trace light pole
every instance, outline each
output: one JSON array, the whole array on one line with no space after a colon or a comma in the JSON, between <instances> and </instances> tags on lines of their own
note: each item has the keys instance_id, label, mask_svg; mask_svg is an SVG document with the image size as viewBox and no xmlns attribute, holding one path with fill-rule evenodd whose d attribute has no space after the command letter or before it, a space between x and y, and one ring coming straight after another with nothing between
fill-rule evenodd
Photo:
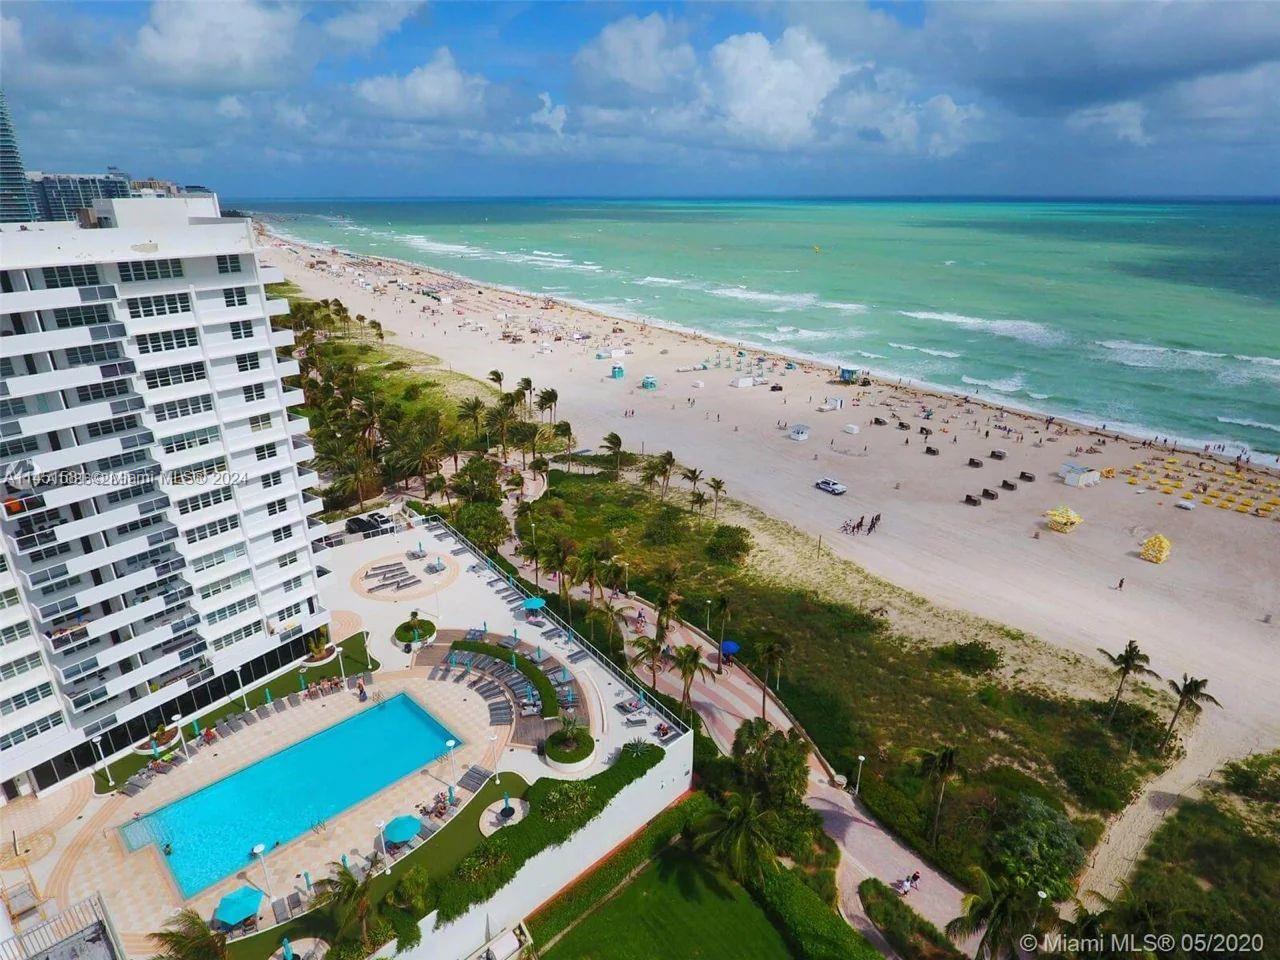
<instances>
[{"instance_id":1,"label":"light pole","mask_svg":"<svg viewBox=\"0 0 1280 960\"><path fill-rule=\"evenodd\" d=\"M499 756L497 746L497 740L498 738L496 734L490 734L488 739L492 746L494 760L495 778L495 784L500 785L499 775L497 771Z\"/></svg>"},{"instance_id":2,"label":"light pole","mask_svg":"<svg viewBox=\"0 0 1280 960\"><path fill-rule=\"evenodd\" d=\"M171 719L175 726L178 732L185 757L189 760L189 750L186 744L184 734L181 725L181 714L174 714Z\"/></svg>"},{"instance_id":3,"label":"light pole","mask_svg":"<svg viewBox=\"0 0 1280 960\"><path fill-rule=\"evenodd\" d=\"M100 759L103 765L103 769L106 774L110 788L114 788L115 785L108 765L106 764L104 751L101 746L102 739L102 735L93 736L93 742L97 748Z\"/></svg>"},{"instance_id":4,"label":"light pole","mask_svg":"<svg viewBox=\"0 0 1280 960\"><path fill-rule=\"evenodd\" d=\"M344 652L341 646L335 643L335 648L339 664L341 677L344 688L345 687L346 679L344 657Z\"/></svg>"},{"instance_id":5,"label":"light pole","mask_svg":"<svg viewBox=\"0 0 1280 960\"><path fill-rule=\"evenodd\" d=\"M239 675L242 686L242 700L245 711L247 712L250 710L247 698L247 689L244 677L244 670L246 665L242 665L239 671Z\"/></svg>"},{"instance_id":6,"label":"light pole","mask_svg":"<svg viewBox=\"0 0 1280 960\"><path fill-rule=\"evenodd\" d=\"M709 636L710 630L710 623L709 623L712 601L708 598L705 602L706 620L706 631Z\"/></svg>"},{"instance_id":7,"label":"light pole","mask_svg":"<svg viewBox=\"0 0 1280 960\"><path fill-rule=\"evenodd\" d=\"M629 563L623 560L622 564L624 571L624 594L629 595Z\"/></svg>"},{"instance_id":8,"label":"light pole","mask_svg":"<svg viewBox=\"0 0 1280 960\"><path fill-rule=\"evenodd\" d=\"M864 763L866 759L864 755L858 755L858 759L859 763L855 785L854 795L857 796L860 794L860 781L863 763Z\"/></svg>"},{"instance_id":9,"label":"light pole","mask_svg":"<svg viewBox=\"0 0 1280 960\"><path fill-rule=\"evenodd\" d=\"M385 821L378 821L376 825L379 833L379 841L382 854L384 858L387 856L387 849L385 837Z\"/></svg>"},{"instance_id":10,"label":"light pole","mask_svg":"<svg viewBox=\"0 0 1280 960\"><path fill-rule=\"evenodd\" d=\"M445 743L449 750L449 757L451 776L451 783L456 785L457 779L454 752L458 742L454 739L450 739Z\"/></svg>"},{"instance_id":11,"label":"light pole","mask_svg":"<svg viewBox=\"0 0 1280 960\"><path fill-rule=\"evenodd\" d=\"M265 861L265 846L260 843L255 845L252 849L253 854L258 857L262 867L264 878L264 884L269 900L274 900L271 888L268 872Z\"/></svg>"}]
</instances>

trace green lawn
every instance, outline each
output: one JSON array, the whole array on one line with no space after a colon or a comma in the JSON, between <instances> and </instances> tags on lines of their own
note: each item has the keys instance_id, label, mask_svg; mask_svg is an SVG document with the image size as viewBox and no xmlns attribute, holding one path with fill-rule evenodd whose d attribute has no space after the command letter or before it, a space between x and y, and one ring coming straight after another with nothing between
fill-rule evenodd
<instances>
[{"instance_id":1,"label":"green lawn","mask_svg":"<svg viewBox=\"0 0 1280 960\"><path fill-rule=\"evenodd\" d=\"M616 896L587 917L543 955L544 960L650 960L659 956L668 960L787 960L791 956L783 939L745 889L700 859L675 850L662 854Z\"/></svg>"},{"instance_id":2,"label":"green lawn","mask_svg":"<svg viewBox=\"0 0 1280 960\"><path fill-rule=\"evenodd\" d=\"M268 682L246 690L244 697L237 695L227 702L198 716L198 723L202 730L214 725L226 716L243 712L246 696L251 710L266 703L266 691L271 687L273 697L277 698L298 691L298 674L295 670L281 675ZM323 665L308 668L305 675L307 683L340 674L344 668L348 676L379 667L378 661L370 659L366 649L365 635L362 631L339 643L340 656ZM109 768L117 788L126 780L149 762L150 755L129 754L112 762ZM112 793L106 773L100 769L94 775L96 793ZM189 736L192 732L190 720L184 723L184 732ZM173 747L180 749L175 741Z\"/></svg>"}]
</instances>

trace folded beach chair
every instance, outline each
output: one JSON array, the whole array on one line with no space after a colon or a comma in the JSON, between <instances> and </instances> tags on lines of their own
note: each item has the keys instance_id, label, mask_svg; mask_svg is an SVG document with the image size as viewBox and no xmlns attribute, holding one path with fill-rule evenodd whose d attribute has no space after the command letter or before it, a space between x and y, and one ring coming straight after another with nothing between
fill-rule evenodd
<instances>
[{"instance_id":1,"label":"folded beach chair","mask_svg":"<svg viewBox=\"0 0 1280 960\"><path fill-rule=\"evenodd\" d=\"M235 719L245 725L252 725L257 722L257 718L252 712L244 712L237 715Z\"/></svg>"},{"instance_id":2,"label":"folded beach chair","mask_svg":"<svg viewBox=\"0 0 1280 960\"><path fill-rule=\"evenodd\" d=\"M646 726L647 722L646 718L639 716L628 716L624 721L624 725L628 727L642 727Z\"/></svg>"},{"instance_id":3,"label":"folded beach chair","mask_svg":"<svg viewBox=\"0 0 1280 960\"><path fill-rule=\"evenodd\" d=\"M255 711L256 715L261 719L266 719L271 715L271 711L268 705L265 704L258 707Z\"/></svg>"},{"instance_id":4,"label":"folded beach chair","mask_svg":"<svg viewBox=\"0 0 1280 960\"><path fill-rule=\"evenodd\" d=\"M374 681L374 678L372 672L366 671L363 675L364 683L366 687L372 685Z\"/></svg>"},{"instance_id":5,"label":"folded beach chair","mask_svg":"<svg viewBox=\"0 0 1280 960\"><path fill-rule=\"evenodd\" d=\"M232 732L238 732L243 728L244 724L237 718L235 716L227 718L226 723Z\"/></svg>"}]
</instances>

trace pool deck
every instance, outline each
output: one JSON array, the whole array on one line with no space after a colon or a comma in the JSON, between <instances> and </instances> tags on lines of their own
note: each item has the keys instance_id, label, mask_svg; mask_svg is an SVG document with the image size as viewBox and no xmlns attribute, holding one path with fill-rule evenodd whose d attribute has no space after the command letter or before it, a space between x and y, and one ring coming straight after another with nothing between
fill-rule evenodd
<instances>
[{"instance_id":1,"label":"pool deck","mask_svg":"<svg viewBox=\"0 0 1280 960\"><path fill-rule=\"evenodd\" d=\"M406 692L462 741L453 758L459 778L471 765L517 773L530 783L541 777L582 778L602 771L632 739L656 740L660 717L648 706L632 714L645 722L628 727L617 706L636 695L606 665L592 657L568 663L582 648L564 637L546 637L493 582L495 575L447 534L417 528L333 548L322 564L332 572L321 581L321 600L333 613L332 635L339 640L364 629L371 654L381 663L370 693L387 697ZM345 690L274 714L195 753L190 761L155 779L138 797L94 796L91 779L83 776L37 798L24 798L3 808L4 832L15 831L32 875L53 911L98 891L105 900L130 957L151 957L155 950L147 935L185 905L210 918L221 896L245 883L272 890L259 911L259 929L274 924L270 900L305 892L304 870L318 880L344 852L355 863L375 849L378 821L388 821L445 790L452 776L447 755L331 818L322 829L306 833L266 854L266 878L260 863L251 864L184 902L159 850L151 845L128 853L117 828L129 820L178 799L371 706ZM578 717L588 722L597 749L589 764L571 773L554 770L536 753L537 724L490 726L487 702L464 682L433 677L451 639L472 628L486 629L490 643L517 634L522 654L537 647L567 666L572 675ZM421 580L407 597L371 590L364 574L371 565L401 561ZM442 631L432 645L408 654L393 639L393 630L416 610ZM11 856L0 859L0 874L10 884L23 875ZM421 544L428 560L409 561L405 553ZM427 575L426 562L438 558L444 569ZM544 720L543 730L553 729L555 720ZM345 758L335 758L337 777ZM280 681L292 686L291 672ZM459 790L463 804L471 796Z\"/></svg>"}]
</instances>

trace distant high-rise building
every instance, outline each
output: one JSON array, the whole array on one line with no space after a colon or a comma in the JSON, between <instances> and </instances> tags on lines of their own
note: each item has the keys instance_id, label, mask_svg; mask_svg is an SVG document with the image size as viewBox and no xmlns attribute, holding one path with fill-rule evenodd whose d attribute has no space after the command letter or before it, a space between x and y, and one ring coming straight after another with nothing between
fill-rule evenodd
<instances>
[{"instance_id":1,"label":"distant high-rise building","mask_svg":"<svg viewBox=\"0 0 1280 960\"><path fill-rule=\"evenodd\" d=\"M131 196L131 186L128 177L117 173L95 174L70 174L32 171L27 174L40 220L75 220L78 210L92 207L96 200L126 198Z\"/></svg>"},{"instance_id":2,"label":"distant high-rise building","mask_svg":"<svg viewBox=\"0 0 1280 960\"><path fill-rule=\"evenodd\" d=\"M132 181L132 187L135 196L172 197L180 196L181 188L176 183L151 177Z\"/></svg>"},{"instance_id":3,"label":"distant high-rise building","mask_svg":"<svg viewBox=\"0 0 1280 960\"><path fill-rule=\"evenodd\" d=\"M0 90L0 222L24 222L36 219L36 210L4 94Z\"/></svg>"}]
</instances>

